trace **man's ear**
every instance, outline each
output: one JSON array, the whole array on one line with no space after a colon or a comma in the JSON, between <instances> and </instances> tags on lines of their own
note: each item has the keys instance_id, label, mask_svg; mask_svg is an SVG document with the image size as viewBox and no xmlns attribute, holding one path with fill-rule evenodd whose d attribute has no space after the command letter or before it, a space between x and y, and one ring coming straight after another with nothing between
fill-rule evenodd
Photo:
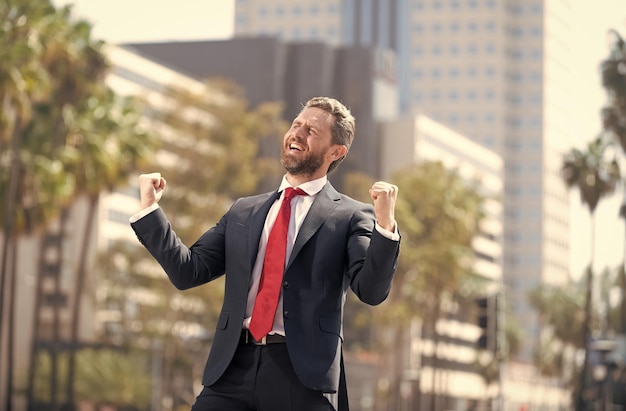
<instances>
[{"instance_id":1,"label":"man's ear","mask_svg":"<svg viewBox=\"0 0 626 411\"><path fill-rule=\"evenodd\" d=\"M347 154L347 147L344 145L334 145L330 153L332 160L334 161L343 157Z\"/></svg>"}]
</instances>

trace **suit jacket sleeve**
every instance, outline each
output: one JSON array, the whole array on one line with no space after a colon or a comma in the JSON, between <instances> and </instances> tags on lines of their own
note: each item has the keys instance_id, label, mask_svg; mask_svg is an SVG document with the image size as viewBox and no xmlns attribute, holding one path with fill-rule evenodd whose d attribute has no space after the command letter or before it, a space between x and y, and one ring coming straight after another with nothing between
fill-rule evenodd
<instances>
[{"instance_id":1,"label":"suit jacket sleeve","mask_svg":"<svg viewBox=\"0 0 626 411\"><path fill-rule=\"evenodd\" d=\"M203 284L215 279L224 274L225 267L224 256L224 218L208 231L189 248L183 244L172 228L163 211L160 208L131 224L139 240L163 268L173 285L177 288L183 290Z\"/></svg>"},{"instance_id":2,"label":"suit jacket sleeve","mask_svg":"<svg viewBox=\"0 0 626 411\"><path fill-rule=\"evenodd\" d=\"M384 236L375 229L373 211L368 205L366 208L356 212L353 217L352 232L348 241L348 251L349 259L348 276L350 280L350 287L360 300L371 305L378 305L386 299L390 291L392 280L396 271L399 252L399 241L392 240Z\"/></svg>"}]
</instances>

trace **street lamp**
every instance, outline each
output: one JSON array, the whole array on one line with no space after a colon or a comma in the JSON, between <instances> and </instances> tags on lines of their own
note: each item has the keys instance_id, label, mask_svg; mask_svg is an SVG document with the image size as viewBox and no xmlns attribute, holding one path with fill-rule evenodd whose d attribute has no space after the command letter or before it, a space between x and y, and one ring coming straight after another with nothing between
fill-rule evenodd
<instances>
[{"instance_id":1,"label":"street lamp","mask_svg":"<svg viewBox=\"0 0 626 411\"><path fill-rule=\"evenodd\" d=\"M609 377L611 373L611 360L609 354L613 352L617 345L617 341L606 339L599 339L591 342L590 349L599 354L598 362L593 367L592 372L593 380L597 383L599 388L600 410L603 411L607 411L607 406L611 397L609 390Z\"/></svg>"}]
</instances>

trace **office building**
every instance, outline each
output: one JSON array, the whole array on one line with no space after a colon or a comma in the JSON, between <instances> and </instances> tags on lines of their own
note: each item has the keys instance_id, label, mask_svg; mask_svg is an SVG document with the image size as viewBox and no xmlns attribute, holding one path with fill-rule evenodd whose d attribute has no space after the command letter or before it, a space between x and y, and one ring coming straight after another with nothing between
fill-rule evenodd
<instances>
[{"instance_id":1,"label":"office building","mask_svg":"<svg viewBox=\"0 0 626 411\"><path fill-rule=\"evenodd\" d=\"M323 95L337 98L350 108L357 121L357 133L349 154L343 164L328 177L340 187L344 176L351 172L363 172L375 177L380 175L378 155L378 136L376 126L377 122L393 118L398 115L394 57L389 50L367 47L335 47L319 42L287 42L274 38L240 38L231 40L125 44L128 50L176 68L198 79L215 78L225 78L241 86L252 107L264 101L284 102L284 119L290 122L296 117L304 103L312 97ZM264 147L264 154L279 154L279 147L273 139L271 145Z\"/></svg>"}]
</instances>

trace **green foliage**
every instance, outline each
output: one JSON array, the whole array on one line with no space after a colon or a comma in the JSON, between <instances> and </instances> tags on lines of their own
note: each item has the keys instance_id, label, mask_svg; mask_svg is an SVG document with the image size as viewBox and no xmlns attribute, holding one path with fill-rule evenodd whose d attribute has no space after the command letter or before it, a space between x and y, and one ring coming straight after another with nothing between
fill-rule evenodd
<instances>
[{"instance_id":1,"label":"green foliage","mask_svg":"<svg viewBox=\"0 0 626 411\"><path fill-rule=\"evenodd\" d=\"M57 216L59 211L80 194L98 195L100 191L126 182L127 175L149 157L154 150L156 141L139 126L141 108L134 100L117 96L103 83L110 67L101 51L102 42L92 39L90 26L86 21L73 21L70 6L57 10L46 0L23 1L11 0L0 5L0 14L3 18L0 27L0 98L4 103L0 116L0 191L5 199L9 194L15 195L14 220L17 231L30 231ZM12 176L19 185L16 193L9 193L10 171L14 159L19 163ZM2 201L0 212L7 213L6 206Z\"/></svg>"},{"instance_id":2,"label":"green foliage","mask_svg":"<svg viewBox=\"0 0 626 411\"><path fill-rule=\"evenodd\" d=\"M454 171L446 170L440 162L420 164L396 174L392 181L400 188L396 209L396 217L402 232L402 257L399 261L398 271L394 286L397 292L394 296L401 302L404 309L398 307L399 312L406 320L420 311L424 316L431 312L433 306L439 304L444 296L452 296L461 292L465 283L475 277L472 271L473 258L472 240L479 232L479 224L483 216L482 208L483 200L474 184L463 179Z\"/></svg>"},{"instance_id":3,"label":"green foliage","mask_svg":"<svg viewBox=\"0 0 626 411\"><path fill-rule=\"evenodd\" d=\"M607 106L603 108L602 113L603 126L606 130L610 131L626 153L626 43L620 34L614 30L610 30L614 37L614 41L609 56L601 63L602 83L606 91L609 100Z\"/></svg>"},{"instance_id":4,"label":"green foliage","mask_svg":"<svg viewBox=\"0 0 626 411\"><path fill-rule=\"evenodd\" d=\"M588 144L585 152L578 149L573 149L564 156L562 167L562 177L568 188L577 188L582 202L588 207L589 211L593 214L601 198L614 193L617 184L620 180L620 172L618 163L616 157L606 158L610 155L608 149L611 145L600 135Z\"/></svg>"},{"instance_id":5,"label":"green foliage","mask_svg":"<svg viewBox=\"0 0 626 411\"><path fill-rule=\"evenodd\" d=\"M529 293L529 300L532 306L538 311L543 323L547 325L552 329L551 334L563 344L572 346L582 348L582 342L580 336L584 324L585 314L585 294L584 285L571 282L563 286L551 286L546 284L540 285Z\"/></svg>"},{"instance_id":6,"label":"green foliage","mask_svg":"<svg viewBox=\"0 0 626 411\"><path fill-rule=\"evenodd\" d=\"M274 103L265 103L251 109L239 89L231 83L217 80L208 80L202 89L193 91L171 88L167 93L169 101L165 107L155 107L158 120L164 124L163 149L169 155L153 166L166 178L168 185L161 203L165 210L175 210L170 216L179 236L187 242L194 241L221 216L237 197L258 193L263 184L270 180L274 189L282 170L277 160L279 151L275 138L285 132L287 125L280 119L281 106ZM262 157L262 145L271 143L275 150L276 156Z\"/></svg>"},{"instance_id":7,"label":"green foliage","mask_svg":"<svg viewBox=\"0 0 626 411\"><path fill-rule=\"evenodd\" d=\"M134 351L120 351L108 349L87 349L79 351L77 360L78 366L76 376L76 398L96 405L108 405L116 407L128 407L132 406L138 409L149 409L151 394L151 383L149 369L149 358L145 353ZM49 386L51 377L51 360L48 352L41 352L38 357L38 365L35 385L37 389L35 396L36 403L49 404L51 399ZM61 355L60 368L58 377L64 380L67 374L65 355ZM63 387L58 385L59 390L57 394L60 398L64 398Z\"/></svg>"}]
</instances>

